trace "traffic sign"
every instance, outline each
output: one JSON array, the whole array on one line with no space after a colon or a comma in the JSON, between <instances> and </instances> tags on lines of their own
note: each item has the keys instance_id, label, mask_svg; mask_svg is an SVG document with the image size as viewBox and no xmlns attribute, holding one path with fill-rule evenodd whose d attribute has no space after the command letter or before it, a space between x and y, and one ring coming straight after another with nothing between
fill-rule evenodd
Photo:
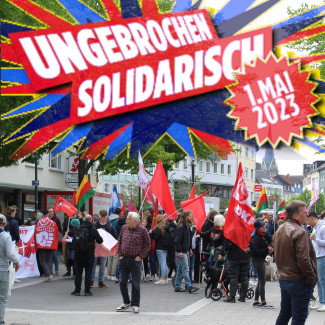
<instances>
[{"instance_id":1,"label":"traffic sign","mask_svg":"<svg viewBox=\"0 0 325 325\"><path fill-rule=\"evenodd\" d=\"M39 186L39 180L32 180L32 186Z\"/></svg>"}]
</instances>

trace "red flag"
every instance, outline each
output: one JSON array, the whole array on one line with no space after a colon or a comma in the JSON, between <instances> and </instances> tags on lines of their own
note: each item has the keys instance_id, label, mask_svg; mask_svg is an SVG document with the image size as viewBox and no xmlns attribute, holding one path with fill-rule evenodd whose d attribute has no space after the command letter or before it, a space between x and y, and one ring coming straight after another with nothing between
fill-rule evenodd
<instances>
[{"instance_id":1,"label":"red flag","mask_svg":"<svg viewBox=\"0 0 325 325\"><path fill-rule=\"evenodd\" d=\"M154 211L151 227L152 230L157 224L157 218L156 220L158 213L159 215L159 205L158 207L159 203L157 199L155 201Z\"/></svg>"},{"instance_id":2,"label":"red flag","mask_svg":"<svg viewBox=\"0 0 325 325\"><path fill-rule=\"evenodd\" d=\"M71 205L76 206L77 202L76 204L76 189L74 189L73 196L72 200Z\"/></svg>"},{"instance_id":3,"label":"red flag","mask_svg":"<svg viewBox=\"0 0 325 325\"><path fill-rule=\"evenodd\" d=\"M161 162L161 159L159 159L156 170L150 183L150 187L154 195L155 195L164 211L169 215L173 214L176 210L176 209L170 190L166 175ZM175 219L177 216L176 212L170 219L171 220Z\"/></svg>"},{"instance_id":4,"label":"red flag","mask_svg":"<svg viewBox=\"0 0 325 325\"><path fill-rule=\"evenodd\" d=\"M190 210L197 221L197 223L196 230L200 232L202 229L203 224L206 218L205 205L204 201L203 196L207 194L210 191L208 191L195 198L181 202L180 203L183 209L183 211L186 210Z\"/></svg>"},{"instance_id":5,"label":"red flag","mask_svg":"<svg viewBox=\"0 0 325 325\"><path fill-rule=\"evenodd\" d=\"M137 208L136 205L134 205L133 212L137 212Z\"/></svg>"},{"instance_id":6,"label":"red flag","mask_svg":"<svg viewBox=\"0 0 325 325\"><path fill-rule=\"evenodd\" d=\"M125 211L125 199L123 202L123 205L121 209L122 209L123 215L124 217Z\"/></svg>"},{"instance_id":7,"label":"red flag","mask_svg":"<svg viewBox=\"0 0 325 325\"><path fill-rule=\"evenodd\" d=\"M131 196L128 208L129 211L132 211L133 205L133 194L131 191Z\"/></svg>"},{"instance_id":8,"label":"red flag","mask_svg":"<svg viewBox=\"0 0 325 325\"><path fill-rule=\"evenodd\" d=\"M195 197L195 185L194 183L191 191L191 192L189 196L189 200L196 198Z\"/></svg>"},{"instance_id":9,"label":"red flag","mask_svg":"<svg viewBox=\"0 0 325 325\"><path fill-rule=\"evenodd\" d=\"M71 204L60 196L58 196L54 207L53 210L57 212L59 211L63 211L64 212L70 217L71 217L79 210L76 208Z\"/></svg>"},{"instance_id":10,"label":"red flag","mask_svg":"<svg viewBox=\"0 0 325 325\"><path fill-rule=\"evenodd\" d=\"M244 177L241 163L240 162L238 169L237 177L230 201L226 218L224 229L224 234L226 238L238 246L245 251L255 227L253 225L255 220L251 206L250 207L249 196L244 179Z\"/></svg>"}]
</instances>

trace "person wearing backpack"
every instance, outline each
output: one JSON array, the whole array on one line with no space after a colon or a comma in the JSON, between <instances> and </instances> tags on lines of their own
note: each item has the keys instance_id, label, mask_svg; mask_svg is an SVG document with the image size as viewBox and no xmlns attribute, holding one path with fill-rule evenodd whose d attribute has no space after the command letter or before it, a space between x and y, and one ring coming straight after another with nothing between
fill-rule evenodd
<instances>
[{"instance_id":1,"label":"person wearing backpack","mask_svg":"<svg viewBox=\"0 0 325 325\"><path fill-rule=\"evenodd\" d=\"M107 260L107 256L104 256L100 257L95 257L92 271L91 282L91 288L92 286L93 288L95 276L97 263L98 264L100 265L98 275L98 287L101 288L107 288L107 287L104 282L105 266L106 268ZM118 239L118 237L114 227L111 226L110 223L107 218L108 214L107 210L101 210L99 213L99 220L94 224L96 229L102 229L109 233L116 239Z\"/></svg>"},{"instance_id":2,"label":"person wearing backpack","mask_svg":"<svg viewBox=\"0 0 325 325\"><path fill-rule=\"evenodd\" d=\"M94 251L95 249L95 241L100 245L103 241L102 237L99 235L98 231L91 222L93 218L89 215L86 215L80 227L77 227L70 231L69 231L68 235L73 238L73 244L75 252L76 273L75 282L75 290L70 294L76 296L80 296L82 280L83 269L85 269L85 296L91 296L93 295L90 289L91 275L95 257Z\"/></svg>"},{"instance_id":3,"label":"person wearing backpack","mask_svg":"<svg viewBox=\"0 0 325 325\"><path fill-rule=\"evenodd\" d=\"M166 220L162 214L157 214L157 227L149 231L149 234L152 239L155 240L155 247L157 256L159 261L160 269L160 279L153 284L168 284L168 280L167 277L168 273L167 260L167 251L169 247L173 245L173 240L166 226Z\"/></svg>"}]
</instances>

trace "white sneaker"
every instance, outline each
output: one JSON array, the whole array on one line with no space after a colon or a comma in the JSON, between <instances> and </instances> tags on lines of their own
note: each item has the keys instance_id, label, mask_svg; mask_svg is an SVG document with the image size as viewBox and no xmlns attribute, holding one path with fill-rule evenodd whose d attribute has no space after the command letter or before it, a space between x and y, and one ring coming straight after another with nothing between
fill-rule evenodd
<instances>
[{"instance_id":1,"label":"white sneaker","mask_svg":"<svg viewBox=\"0 0 325 325\"><path fill-rule=\"evenodd\" d=\"M51 274L50 277L49 277L42 282L51 282L53 280L53 276Z\"/></svg>"},{"instance_id":2,"label":"white sneaker","mask_svg":"<svg viewBox=\"0 0 325 325\"><path fill-rule=\"evenodd\" d=\"M153 283L158 285L162 284L164 285L165 283L166 285L166 281L161 279L162 280L159 280Z\"/></svg>"},{"instance_id":3,"label":"white sneaker","mask_svg":"<svg viewBox=\"0 0 325 325\"><path fill-rule=\"evenodd\" d=\"M318 310L322 305L318 303L315 303L314 305L309 308L312 310Z\"/></svg>"},{"instance_id":4,"label":"white sneaker","mask_svg":"<svg viewBox=\"0 0 325 325\"><path fill-rule=\"evenodd\" d=\"M112 281L117 281L118 279L117 280L116 276L111 276L110 279Z\"/></svg>"},{"instance_id":5,"label":"white sneaker","mask_svg":"<svg viewBox=\"0 0 325 325\"><path fill-rule=\"evenodd\" d=\"M321 304L320 308L317 309L318 312L325 312L325 304Z\"/></svg>"},{"instance_id":6,"label":"white sneaker","mask_svg":"<svg viewBox=\"0 0 325 325\"><path fill-rule=\"evenodd\" d=\"M249 280L249 285L254 286L256 285L256 282L252 280Z\"/></svg>"},{"instance_id":7,"label":"white sneaker","mask_svg":"<svg viewBox=\"0 0 325 325\"><path fill-rule=\"evenodd\" d=\"M139 313L139 307L135 306L133 306L133 313Z\"/></svg>"},{"instance_id":8,"label":"white sneaker","mask_svg":"<svg viewBox=\"0 0 325 325\"><path fill-rule=\"evenodd\" d=\"M125 311L130 308L131 308L131 304L125 304L123 303L122 305L116 308L116 309L117 312L121 312Z\"/></svg>"},{"instance_id":9,"label":"white sneaker","mask_svg":"<svg viewBox=\"0 0 325 325\"><path fill-rule=\"evenodd\" d=\"M111 276L107 276L107 280L111 280L112 277Z\"/></svg>"}]
</instances>

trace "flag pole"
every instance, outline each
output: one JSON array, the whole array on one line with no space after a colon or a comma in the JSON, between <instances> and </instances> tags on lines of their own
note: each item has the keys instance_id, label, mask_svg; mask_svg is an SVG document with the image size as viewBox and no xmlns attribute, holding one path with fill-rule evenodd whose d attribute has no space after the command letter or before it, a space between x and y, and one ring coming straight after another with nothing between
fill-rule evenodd
<instances>
[{"instance_id":1,"label":"flag pole","mask_svg":"<svg viewBox=\"0 0 325 325\"><path fill-rule=\"evenodd\" d=\"M148 192L150 188L150 185L149 185L146 192L141 204L139 211L139 214L143 212L140 211L142 211L143 205ZM139 189L141 189L141 188L140 186ZM142 192L141 190L139 191Z\"/></svg>"},{"instance_id":2,"label":"flag pole","mask_svg":"<svg viewBox=\"0 0 325 325\"><path fill-rule=\"evenodd\" d=\"M180 208L174 212L168 216L168 217L161 221L161 222L151 229L152 231L154 229L161 224L171 217L173 215L182 209L183 208Z\"/></svg>"}]
</instances>

